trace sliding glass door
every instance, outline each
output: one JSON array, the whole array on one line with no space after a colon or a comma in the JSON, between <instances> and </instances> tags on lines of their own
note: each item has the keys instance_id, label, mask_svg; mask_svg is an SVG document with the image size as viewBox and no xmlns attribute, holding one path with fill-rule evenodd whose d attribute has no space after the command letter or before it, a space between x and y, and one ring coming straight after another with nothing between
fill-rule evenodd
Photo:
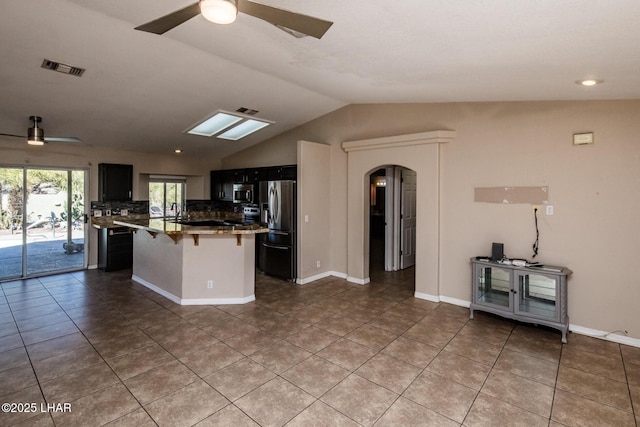
<instances>
[{"instance_id":1,"label":"sliding glass door","mask_svg":"<svg viewBox=\"0 0 640 427\"><path fill-rule=\"evenodd\" d=\"M36 276L60 272L78 270L87 267L84 246L86 240L85 207L85 192L86 172L82 170L23 168L0 168L0 280L15 278Z\"/></svg>"}]
</instances>

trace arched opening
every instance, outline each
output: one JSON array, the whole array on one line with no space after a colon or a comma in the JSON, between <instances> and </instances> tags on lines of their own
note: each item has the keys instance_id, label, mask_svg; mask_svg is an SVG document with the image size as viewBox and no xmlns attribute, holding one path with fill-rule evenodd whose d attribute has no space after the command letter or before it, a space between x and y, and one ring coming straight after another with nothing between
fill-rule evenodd
<instances>
[{"instance_id":1,"label":"arched opening","mask_svg":"<svg viewBox=\"0 0 640 427\"><path fill-rule=\"evenodd\" d=\"M368 174L369 184L369 229L368 233L369 239L369 275L372 282L382 282L392 286L392 291L405 293L411 296L415 292L416 234L417 223L416 219L417 175L415 171L399 165L385 165L373 170Z\"/></svg>"},{"instance_id":2,"label":"arched opening","mask_svg":"<svg viewBox=\"0 0 640 427\"><path fill-rule=\"evenodd\" d=\"M415 296L424 299L439 301L439 246L440 226L439 222L440 204L439 194L440 186L440 144L451 141L455 136L455 131L443 130L422 133L345 142L341 145L348 155L347 224L347 280L354 283L365 284L370 282L369 214L370 174L386 164L403 165L417 173L417 187L420 195L416 204L417 218L420 218L420 226L416 228L416 241Z\"/></svg>"}]
</instances>

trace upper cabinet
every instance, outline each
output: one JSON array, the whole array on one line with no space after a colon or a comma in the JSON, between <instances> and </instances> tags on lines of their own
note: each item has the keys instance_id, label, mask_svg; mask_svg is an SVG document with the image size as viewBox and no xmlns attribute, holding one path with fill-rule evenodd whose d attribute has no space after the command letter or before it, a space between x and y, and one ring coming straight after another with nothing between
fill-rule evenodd
<instances>
[{"instance_id":1,"label":"upper cabinet","mask_svg":"<svg viewBox=\"0 0 640 427\"><path fill-rule=\"evenodd\" d=\"M217 170L211 171L211 200L222 201L233 201L233 184L256 184L260 182L274 180L296 180L297 176L297 165L287 165L283 166L263 167L256 168L221 170Z\"/></svg>"},{"instance_id":2,"label":"upper cabinet","mask_svg":"<svg viewBox=\"0 0 640 427\"><path fill-rule=\"evenodd\" d=\"M233 185L235 181L236 175L235 171L231 170L221 170L217 171L211 171L211 200L224 201L233 201Z\"/></svg>"},{"instance_id":3,"label":"upper cabinet","mask_svg":"<svg viewBox=\"0 0 640 427\"><path fill-rule=\"evenodd\" d=\"M133 168L132 165L117 164L99 163L99 201L105 202L116 201L132 201Z\"/></svg>"},{"instance_id":4,"label":"upper cabinet","mask_svg":"<svg viewBox=\"0 0 640 427\"><path fill-rule=\"evenodd\" d=\"M268 173L269 175L268 180L297 180L297 165L288 165L286 166L281 166L273 167L269 168Z\"/></svg>"},{"instance_id":5,"label":"upper cabinet","mask_svg":"<svg viewBox=\"0 0 640 427\"><path fill-rule=\"evenodd\" d=\"M245 169L235 170L235 183L243 184L246 183L255 183L268 180L267 170L268 168L253 168L249 169Z\"/></svg>"}]
</instances>

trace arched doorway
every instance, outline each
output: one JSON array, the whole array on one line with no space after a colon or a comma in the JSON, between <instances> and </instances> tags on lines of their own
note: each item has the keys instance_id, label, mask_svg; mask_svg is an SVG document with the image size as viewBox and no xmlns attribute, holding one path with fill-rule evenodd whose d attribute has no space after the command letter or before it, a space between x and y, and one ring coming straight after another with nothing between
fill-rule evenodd
<instances>
[{"instance_id":1,"label":"arched doorway","mask_svg":"<svg viewBox=\"0 0 640 427\"><path fill-rule=\"evenodd\" d=\"M381 282L397 285L410 290L412 295L415 288L415 255L417 218L416 220L417 175L415 171L400 165L384 165L370 172L369 177L370 186L369 199L369 255L370 277L372 281Z\"/></svg>"},{"instance_id":2,"label":"arched doorway","mask_svg":"<svg viewBox=\"0 0 640 427\"><path fill-rule=\"evenodd\" d=\"M439 223L440 201L440 144L451 141L455 136L455 131L443 130L396 136L345 142L341 145L348 155L347 226L347 281L363 284L370 282L369 212L370 174L382 165L389 164L402 165L417 172L417 187L419 191L416 206L417 216L421 225L416 230L415 297L439 301L439 268L440 236Z\"/></svg>"}]
</instances>

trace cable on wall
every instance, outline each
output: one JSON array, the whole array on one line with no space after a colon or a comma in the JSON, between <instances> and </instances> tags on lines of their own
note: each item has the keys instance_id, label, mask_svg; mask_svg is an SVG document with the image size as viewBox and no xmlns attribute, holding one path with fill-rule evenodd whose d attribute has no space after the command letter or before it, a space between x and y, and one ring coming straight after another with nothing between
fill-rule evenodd
<instances>
[{"instance_id":1,"label":"cable on wall","mask_svg":"<svg viewBox=\"0 0 640 427\"><path fill-rule=\"evenodd\" d=\"M534 208L534 220L536 231L536 239L532 246L533 252L532 258L534 258L537 256L539 248L539 236L538 219L537 217L538 207Z\"/></svg>"}]
</instances>

